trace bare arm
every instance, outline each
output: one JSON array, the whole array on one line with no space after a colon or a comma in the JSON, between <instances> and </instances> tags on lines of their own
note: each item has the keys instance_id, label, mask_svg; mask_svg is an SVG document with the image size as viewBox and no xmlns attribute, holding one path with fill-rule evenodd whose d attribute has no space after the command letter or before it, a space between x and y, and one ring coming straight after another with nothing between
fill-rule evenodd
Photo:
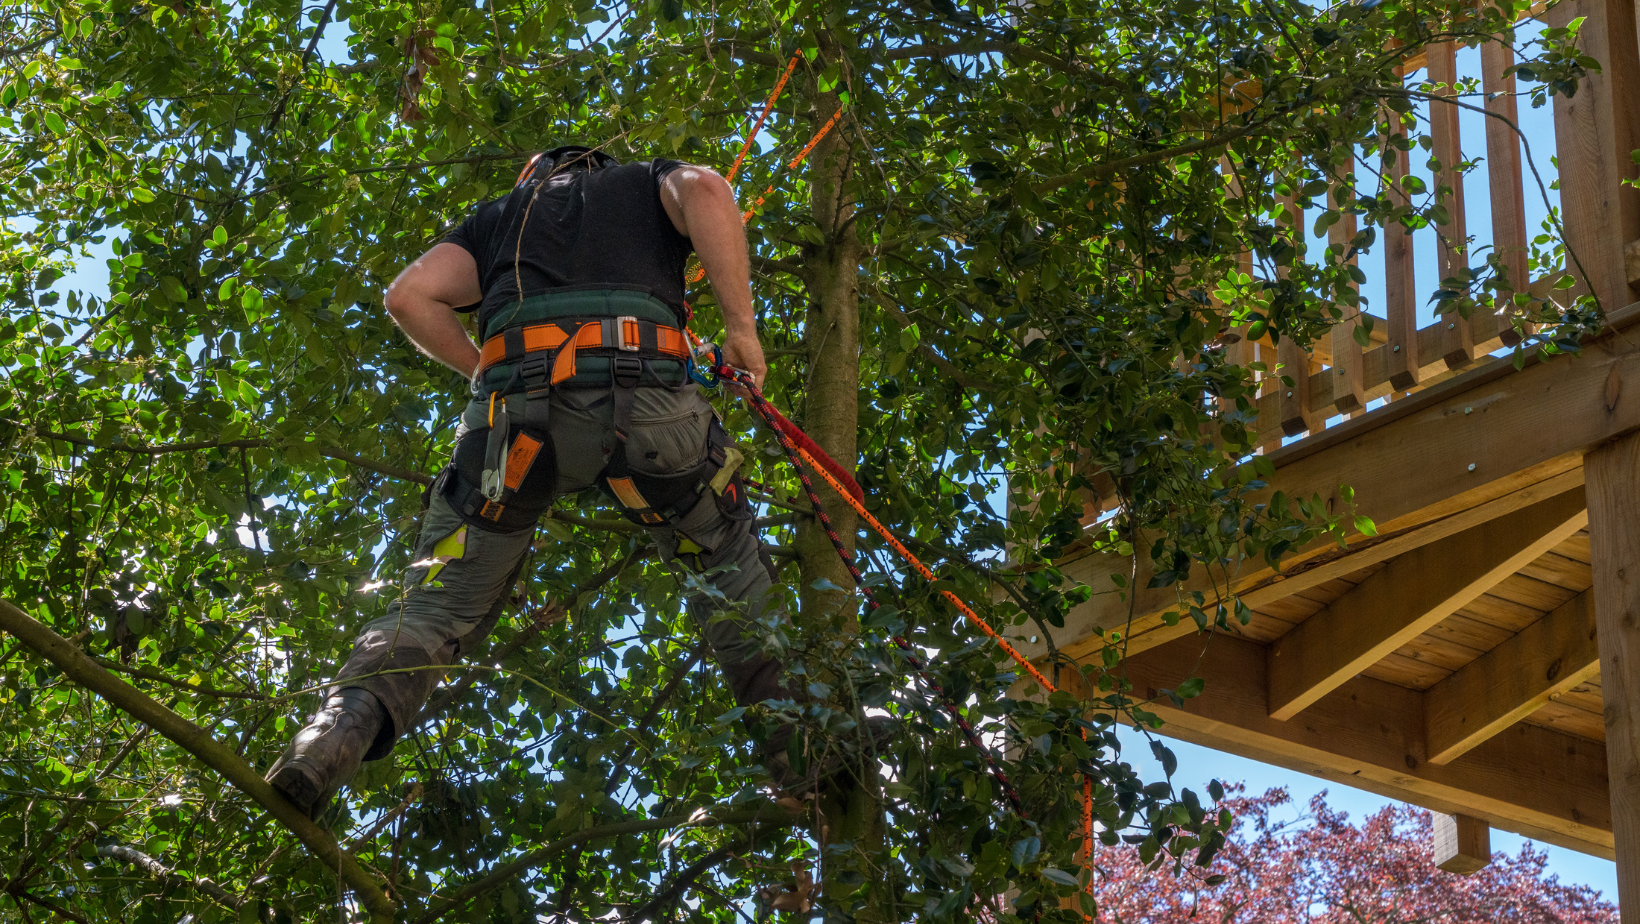
<instances>
[{"instance_id":1,"label":"bare arm","mask_svg":"<svg viewBox=\"0 0 1640 924\"><path fill-rule=\"evenodd\" d=\"M479 302L482 297L476 261L465 249L454 244L440 243L410 265L390 285L384 296L384 306L393 319L416 346L429 356L469 378L477 371L479 352L465 331L454 309Z\"/></svg>"},{"instance_id":2,"label":"bare arm","mask_svg":"<svg viewBox=\"0 0 1640 924\"><path fill-rule=\"evenodd\" d=\"M750 372L760 389L766 374L766 365L757 332L749 282L749 257L740 211L728 182L708 168L686 165L669 173L663 182L663 204L677 231L690 238L719 302L725 327L723 348L725 363Z\"/></svg>"}]
</instances>

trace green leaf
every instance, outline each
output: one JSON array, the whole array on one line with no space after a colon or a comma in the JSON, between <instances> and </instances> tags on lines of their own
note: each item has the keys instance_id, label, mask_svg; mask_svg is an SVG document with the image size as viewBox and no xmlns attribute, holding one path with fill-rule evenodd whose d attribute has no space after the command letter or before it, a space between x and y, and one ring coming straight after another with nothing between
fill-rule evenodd
<instances>
[{"instance_id":1,"label":"green leaf","mask_svg":"<svg viewBox=\"0 0 1640 924\"><path fill-rule=\"evenodd\" d=\"M1051 867L1045 867L1042 871L1042 876L1047 879L1055 883L1066 886L1076 887L1080 884L1078 878L1062 870Z\"/></svg>"},{"instance_id":2,"label":"green leaf","mask_svg":"<svg viewBox=\"0 0 1640 924\"><path fill-rule=\"evenodd\" d=\"M65 70L78 70L83 68L83 65L79 59L72 57L63 57L56 60L59 67Z\"/></svg>"},{"instance_id":3,"label":"green leaf","mask_svg":"<svg viewBox=\"0 0 1640 924\"><path fill-rule=\"evenodd\" d=\"M60 113L54 110L47 110L44 114L44 119L48 127L56 134L61 135L67 133L67 127Z\"/></svg>"},{"instance_id":4,"label":"green leaf","mask_svg":"<svg viewBox=\"0 0 1640 924\"><path fill-rule=\"evenodd\" d=\"M1191 677L1178 684L1175 690L1182 699L1190 699L1199 696L1204 689L1205 681L1199 677Z\"/></svg>"},{"instance_id":5,"label":"green leaf","mask_svg":"<svg viewBox=\"0 0 1640 924\"><path fill-rule=\"evenodd\" d=\"M1377 536L1377 531L1376 526L1372 519L1364 515L1356 515L1354 518L1354 524L1357 531L1363 535L1368 536Z\"/></svg>"},{"instance_id":6,"label":"green leaf","mask_svg":"<svg viewBox=\"0 0 1640 924\"><path fill-rule=\"evenodd\" d=\"M130 193L133 200L140 203L151 203L155 201L155 195L152 191L142 187L134 187Z\"/></svg>"}]
</instances>

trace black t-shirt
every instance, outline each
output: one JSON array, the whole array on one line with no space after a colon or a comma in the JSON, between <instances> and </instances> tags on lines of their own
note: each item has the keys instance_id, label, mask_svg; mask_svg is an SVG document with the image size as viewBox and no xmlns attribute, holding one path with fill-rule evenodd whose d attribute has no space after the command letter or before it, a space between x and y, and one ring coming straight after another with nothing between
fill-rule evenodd
<instances>
[{"instance_id":1,"label":"black t-shirt","mask_svg":"<svg viewBox=\"0 0 1640 924\"><path fill-rule=\"evenodd\" d=\"M479 269L483 302L459 310L481 309L480 324L492 313L519 300L550 289L610 285L644 287L675 310L682 322L684 311L684 268L692 247L689 239L679 234L666 213L660 197L660 181L682 163L658 157L650 162L626 164L593 171L574 169L514 189L509 195L483 204L444 239L472 253Z\"/></svg>"}]
</instances>

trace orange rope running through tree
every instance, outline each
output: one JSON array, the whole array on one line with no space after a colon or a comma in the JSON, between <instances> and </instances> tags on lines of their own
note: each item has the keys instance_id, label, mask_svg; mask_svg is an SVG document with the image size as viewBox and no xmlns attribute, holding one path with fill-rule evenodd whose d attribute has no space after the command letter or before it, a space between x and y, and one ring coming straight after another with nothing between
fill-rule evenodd
<instances>
[{"instance_id":1,"label":"orange rope running through tree","mask_svg":"<svg viewBox=\"0 0 1640 924\"><path fill-rule=\"evenodd\" d=\"M846 490L836 478L805 449L798 450L812 469L906 561L931 584L936 582L935 575ZM1057 692L1058 688L957 596L949 590L941 589L940 594L986 635L1048 692ZM794 55L776 84L727 175L726 180L733 180L773 107L781 95L801 56L801 50ZM1085 843L1083 853L1084 863L1091 865L1094 838L1092 812L1092 780L1084 776L1082 818ZM842 114L844 107L840 107L786 166L788 170L797 169L833 128ZM777 182L773 181L742 214L742 222L746 223L774 190ZM699 282L706 273L702 265L688 279L689 284ZM1092 877L1090 868L1086 892L1092 892ZM699 344L699 338L686 329L692 341Z\"/></svg>"},{"instance_id":2,"label":"orange rope running through tree","mask_svg":"<svg viewBox=\"0 0 1640 924\"><path fill-rule=\"evenodd\" d=\"M805 449L799 448L799 452L812 471L820 475L845 502L882 538L931 585L936 581L935 575L893 535ZM1021 654L950 590L940 589L939 593L987 636L996 642L1006 654L1027 671L1032 678L1050 693L1057 692L1057 687L1052 683ZM1083 788L1082 824L1085 843L1083 854L1085 864L1091 866L1094 837L1092 811L1092 781L1084 775ZM1086 892L1092 892L1092 876L1090 868ZM1086 730L1081 735L1086 740Z\"/></svg>"}]
</instances>

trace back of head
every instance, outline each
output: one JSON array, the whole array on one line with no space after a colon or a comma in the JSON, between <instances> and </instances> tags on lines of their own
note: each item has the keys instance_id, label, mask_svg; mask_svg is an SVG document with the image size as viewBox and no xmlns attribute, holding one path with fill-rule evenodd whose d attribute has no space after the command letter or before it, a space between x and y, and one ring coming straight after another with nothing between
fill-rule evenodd
<instances>
[{"instance_id":1,"label":"back of head","mask_svg":"<svg viewBox=\"0 0 1640 924\"><path fill-rule=\"evenodd\" d=\"M545 180L554 176L583 171L595 171L620 164L616 158L601 151L581 145L564 145L536 155L524 168L515 184L521 186L533 180Z\"/></svg>"}]
</instances>

